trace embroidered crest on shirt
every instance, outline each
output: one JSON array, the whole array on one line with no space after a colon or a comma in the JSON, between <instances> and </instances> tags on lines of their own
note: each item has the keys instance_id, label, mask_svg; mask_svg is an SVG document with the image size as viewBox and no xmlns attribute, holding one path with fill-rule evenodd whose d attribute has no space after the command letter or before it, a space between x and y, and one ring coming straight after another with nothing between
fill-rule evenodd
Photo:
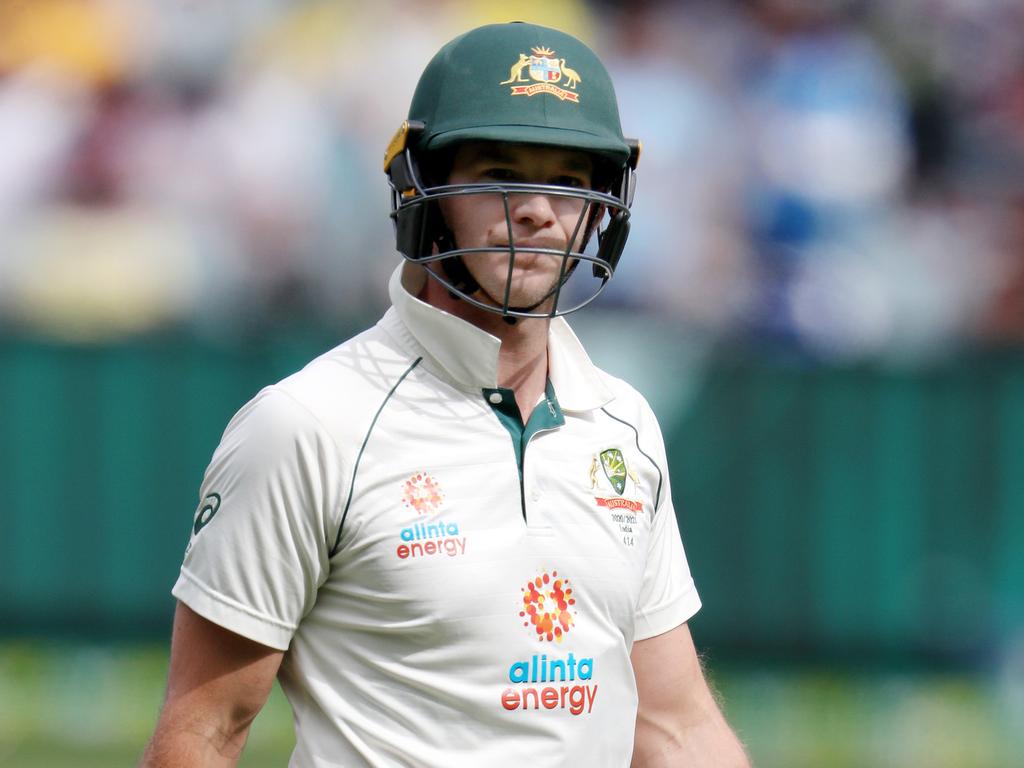
<instances>
[{"instance_id":1,"label":"embroidered crest on shirt","mask_svg":"<svg viewBox=\"0 0 1024 768\"><path fill-rule=\"evenodd\" d=\"M608 448L593 456L589 472L589 487L593 495L596 506L609 510L611 522L618 526L623 544L630 547L635 546L635 531L637 524L637 514L643 512L643 501L639 498L637 474L628 464L621 450L617 448Z\"/></svg>"},{"instance_id":2,"label":"embroidered crest on shirt","mask_svg":"<svg viewBox=\"0 0 1024 768\"><path fill-rule=\"evenodd\" d=\"M641 512L643 508L642 502L628 496L636 496L637 475L627 464L620 448L609 448L593 456L589 473L589 486L594 495L596 506L614 509L627 509L633 512ZM599 491L610 488L614 495L608 496L599 495ZM603 469L604 483L598 475Z\"/></svg>"}]
</instances>

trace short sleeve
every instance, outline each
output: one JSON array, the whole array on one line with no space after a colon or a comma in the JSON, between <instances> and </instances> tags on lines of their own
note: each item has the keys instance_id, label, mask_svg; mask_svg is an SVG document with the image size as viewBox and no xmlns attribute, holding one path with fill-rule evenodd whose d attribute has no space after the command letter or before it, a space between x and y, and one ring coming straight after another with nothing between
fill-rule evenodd
<instances>
[{"instance_id":1,"label":"short sleeve","mask_svg":"<svg viewBox=\"0 0 1024 768\"><path fill-rule=\"evenodd\" d=\"M330 539L336 514L341 465L336 445L312 414L285 392L273 387L263 390L235 416L229 424L205 474L188 546L173 594L194 611L220 626L271 647L285 651L302 617L312 608L318 588L328 576Z\"/></svg>"},{"instance_id":2,"label":"short sleeve","mask_svg":"<svg viewBox=\"0 0 1024 768\"><path fill-rule=\"evenodd\" d=\"M636 613L634 640L640 640L662 634L688 621L700 608L701 604L687 561L672 500L663 440L653 414L649 413L641 439L650 450L651 457L661 468L663 480L648 541L648 550Z\"/></svg>"}]
</instances>

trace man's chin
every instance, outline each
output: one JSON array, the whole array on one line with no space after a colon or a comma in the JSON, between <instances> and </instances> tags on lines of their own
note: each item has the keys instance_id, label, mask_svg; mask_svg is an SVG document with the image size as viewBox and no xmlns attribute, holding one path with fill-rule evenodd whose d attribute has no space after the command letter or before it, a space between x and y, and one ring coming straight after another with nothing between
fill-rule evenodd
<instances>
[{"instance_id":1,"label":"man's chin","mask_svg":"<svg viewBox=\"0 0 1024 768\"><path fill-rule=\"evenodd\" d=\"M509 294L508 305L509 309L539 314L545 314L550 312L554 303L554 287L547 290L527 291L513 291ZM474 296L477 300L500 311L505 309L503 288L493 293L484 290L478 291Z\"/></svg>"}]
</instances>

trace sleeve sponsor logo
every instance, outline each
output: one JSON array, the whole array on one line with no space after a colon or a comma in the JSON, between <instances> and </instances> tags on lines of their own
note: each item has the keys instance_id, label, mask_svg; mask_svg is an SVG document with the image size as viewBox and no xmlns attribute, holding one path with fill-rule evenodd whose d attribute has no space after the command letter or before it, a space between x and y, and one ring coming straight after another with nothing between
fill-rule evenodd
<instances>
[{"instance_id":1,"label":"sleeve sponsor logo","mask_svg":"<svg viewBox=\"0 0 1024 768\"><path fill-rule=\"evenodd\" d=\"M194 535L198 535L203 528L210 523L218 511L221 504L221 496L217 493L210 493L204 497L196 513L193 528Z\"/></svg>"},{"instance_id":2,"label":"sleeve sponsor logo","mask_svg":"<svg viewBox=\"0 0 1024 768\"><path fill-rule=\"evenodd\" d=\"M220 507L221 503L221 496L218 492L210 493L203 497L195 514L192 530L192 534L185 548L184 555L186 559L192 550L195 538L213 519Z\"/></svg>"},{"instance_id":3,"label":"sleeve sponsor logo","mask_svg":"<svg viewBox=\"0 0 1024 768\"><path fill-rule=\"evenodd\" d=\"M521 52L518 59L510 68L509 78L498 84L511 86L510 95L516 96L523 95L528 97L540 94L550 94L563 101L579 103L579 95L576 91L576 85L583 81L579 73L567 65L564 58L556 57L554 50L544 47L535 47L531 49L532 56ZM564 81L564 88L558 86Z\"/></svg>"}]
</instances>

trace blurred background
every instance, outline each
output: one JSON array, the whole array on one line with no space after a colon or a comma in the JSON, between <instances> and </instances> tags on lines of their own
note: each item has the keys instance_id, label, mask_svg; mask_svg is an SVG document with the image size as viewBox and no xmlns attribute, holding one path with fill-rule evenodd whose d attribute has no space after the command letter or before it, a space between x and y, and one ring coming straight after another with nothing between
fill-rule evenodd
<instances>
[{"instance_id":1,"label":"blurred background","mask_svg":"<svg viewBox=\"0 0 1024 768\"><path fill-rule=\"evenodd\" d=\"M0 766L133 765L152 729L162 696L175 580L206 463L229 417L260 388L375 321L386 306L385 279L396 263L381 159L426 61L448 38L480 23L521 19L564 28L595 46L614 76L626 133L644 140L632 234L620 270L597 306L570 318L599 365L636 383L662 418L682 533L705 607L690 624L730 716L760 767L1020 766L1024 725L1024 3L1014 0L680 0L672 2L377 0L369 4L315 0L0 0ZM256 724L244 766L284 765L292 737L288 709L277 692Z\"/></svg>"}]
</instances>

